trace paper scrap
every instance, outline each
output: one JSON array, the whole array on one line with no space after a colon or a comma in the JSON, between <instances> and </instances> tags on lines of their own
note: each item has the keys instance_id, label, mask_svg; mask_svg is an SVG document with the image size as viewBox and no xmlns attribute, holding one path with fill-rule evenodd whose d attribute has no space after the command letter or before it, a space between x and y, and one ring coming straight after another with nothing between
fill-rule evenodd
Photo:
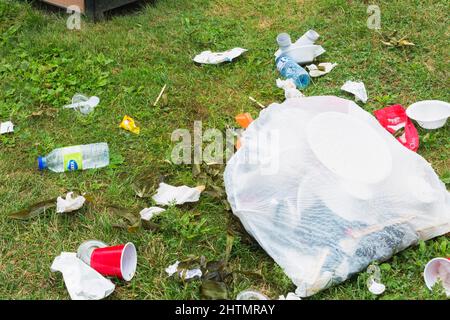
<instances>
[{"instance_id":1,"label":"paper scrap","mask_svg":"<svg viewBox=\"0 0 450 320\"><path fill-rule=\"evenodd\" d=\"M51 266L51 271L55 272L59 271L63 274L63 278L67 289L72 300L99 300L104 298L111 294L115 290L115 285L108 279L104 277L95 270L76 257L76 253L63 252L55 258Z\"/></svg>"},{"instance_id":2,"label":"paper scrap","mask_svg":"<svg viewBox=\"0 0 450 320\"><path fill-rule=\"evenodd\" d=\"M233 48L233 49L223 52L216 52L216 53L209 51L204 51L199 54L195 56L193 60L198 63L205 64L219 64L225 62L230 62L235 58L239 56L243 53L249 50L241 48Z\"/></svg>"},{"instance_id":3,"label":"paper scrap","mask_svg":"<svg viewBox=\"0 0 450 320\"><path fill-rule=\"evenodd\" d=\"M364 83L362 82L347 81L341 88L341 90L351 93L356 96L355 97L356 102L357 101L362 101L363 103L367 103L368 97Z\"/></svg>"},{"instance_id":4,"label":"paper scrap","mask_svg":"<svg viewBox=\"0 0 450 320\"><path fill-rule=\"evenodd\" d=\"M10 133L14 132L14 125L11 121L7 121L7 122L0 123L0 134L3 134Z\"/></svg>"},{"instance_id":5,"label":"paper scrap","mask_svg":"<svg viewBox=\"0 0 450 320\"><path fill-rule=\"evenodd\" d=\"M57 213L63 213L75 211L81 208L84 204L86 200L83 196L79 196L75 198L71 197L73 196L73 192L69 192L66 196L66 200L61 197L57 197Z\"/></svg>"},{"instance_id":6,"label":"paper scrap","mask_svg":"<svg viewBox=\"0 0 450 320\"><path fill-rule=\"evenodd\" d=\"M293 80L291 79L282 80L277 78L276 83L277 87L283 89L285 92L285 97L286 99L295 98L300 98L305 96L297 89L297 88Z\"/></svg>"},{"instance_id":7,"label":"paper scrap","mask_svg":"<svg viewBox=\"0 0 450 320\"><path fill-rule=\"evenodd\" d=\"M201 192L205 189L205 186L200 186L193 188L186 186L181 186L177 187L169 185L164 183L160 183L159 187L156 194L152 198L157 204L162 205L169 205L174 203L178 205L182 204L186 202L195 202L199 200Z\"/></svg>"},{"instance_id":8,"label":"paper scrap","mask_svg":"<svg viewBox=\"0 0 450 320\"><path fill-rule=\"evenodd\" d=\"M282 295L280 295L278 300L301 300L301 297L296 294L292 292L289 292L286 296Z\"/></svg>"},{"instance_id":9,"label":"paper scrap","mask_svg":"<svg viewBox=\"0 0 450 320\"><path fill-rule=\"evenodd\" d=\"M333 63L326 62L322 63L317 64L319 65L312 64L305 67L309 70L309 75L312 77L318 77L326 74L330 72L333 68L337 66L337 63Z\"/></svg>"},{"instance_id":10,"label":"paper scrap","mask_svg":"<svg viewBox=\"0 0 450 320\"><path fill-rule=\"evenodd\" d=\"M202 272L199 268L188 270L189 269L180 270L179 272L178 267L180 263L181 262L177 261L172 265L171 265L165 269L166 273L170 276L171 276L177 272L178 272L179 276L184 279L187 280L192 279L197 277L200 278L202 277Z\"/></svg>"},{"instance_id":11,"label":"paper scrap","mask_svg":"<svg viewBox=\"0 0 450 320\"><path fill-rule=\"evenodd\" d=\"M157 207L151 207L149 208L145 208L142 210L140 212L141 219L148 221L149 221L156 215L167 210Z\"/></svg>"}]
</instances>

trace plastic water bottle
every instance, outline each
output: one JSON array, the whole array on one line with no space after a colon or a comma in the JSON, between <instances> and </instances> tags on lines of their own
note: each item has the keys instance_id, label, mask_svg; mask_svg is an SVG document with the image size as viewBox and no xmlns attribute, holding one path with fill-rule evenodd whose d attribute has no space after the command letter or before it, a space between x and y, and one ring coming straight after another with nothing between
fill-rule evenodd
<instances>
[{"instance_id":1,"label":"plastic water bottle","mask_svg":"<svg viewBox=\"0 0 450 320\"><path fill-rule=\"evenodd\" d=\"M292 43L289 34L285 33L280 33L277 37L277 42L279 46L281 54L279 56L276 60L277 69L283 77L292 79L298 88L302 89L308 86L310 82L310 77L306 70L296 63L293 59L286 55L286 51L291 47Z\"/></svg>"},{"instance_id":2,"label":"plastic water bottle","mask_svg":"<svg viewBox=\"0 0 450 320\"><path fill-rule=\"evenodd\" d=\"M48 169L54 172L74 171L98 168L101 168L109 165L109 149L107 143L96 143L94 144L73 146L55 149L51 153L44 157L39 157L38 160L39 169L41 170Z\"/></svg>"},{"instance_id":3,"label":"plastic water bottle","mask_svg":"<svg viewBox=\"0 0 450 320\"><path fill-rule=\"evenodd\" d=\"M276 65L278 70L283 77L293 80L297 87L297 88L301 89L305 88L309 85L310 81L310 77L306 70L299 65L291 58L287 56L282 54L276 60Z\"/></svg>"}]
</instances>

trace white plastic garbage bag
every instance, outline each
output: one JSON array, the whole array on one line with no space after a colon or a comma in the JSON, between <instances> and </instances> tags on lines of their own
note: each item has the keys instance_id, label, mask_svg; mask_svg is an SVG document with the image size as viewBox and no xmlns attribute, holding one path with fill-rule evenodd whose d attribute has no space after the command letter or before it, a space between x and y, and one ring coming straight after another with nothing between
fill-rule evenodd
<instances>
[{"instance_id":1,"label":"white plastic garbage bag","mask_svg":"<svg viewBox=\"0 0 450 320\"><path fill-rule=\"evenodd\" d=\"M287 99L283 104L273 104L261 111L260 115L242 135L240 148L227 164L224 176L227 195L234 214L239 217L245 228L284 271L297 287L296 293L303 298L344 280L366 268L373 261L383 261L421 239L425 240L450 232L450 195L428 162L419 155L405 148L369 114L352 101L332 96ZM427 190L426 196L417 190Z\"/></svg>"},{"instance_id":2,"label":"white plastic garbage bag","mask_svg":"<svg viewBox=\"0 0 450 320\"><path fill-rule=\"evenodd\" d=\"M95 270L78 258L76 257L76 253L63 252L55 258L50 269L53 273L58 271L62 273L66 287L72 300L99 300L104 298L111 294L115 290L115 285L108 279L104 277Z\"/></svg>"}]
</instances>

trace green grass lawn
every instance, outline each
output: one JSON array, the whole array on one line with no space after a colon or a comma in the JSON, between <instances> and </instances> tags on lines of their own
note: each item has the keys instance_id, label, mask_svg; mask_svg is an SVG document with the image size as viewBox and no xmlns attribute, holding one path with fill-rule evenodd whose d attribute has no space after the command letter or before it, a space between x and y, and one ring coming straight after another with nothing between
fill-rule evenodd
<instances>
[{"instance_id":1,"label":"green grass lawn","mask_svg":"<svg viewBox=\"0 0 450 320\"><path fill-rule=\"evenodd\" d=\"M266 105L284 100L284 93L275 86L278 75L273 62L276 34L288 31L295 39L311 27L321 34L320 42L327 51L319 60L339 63L331 73L315 80L303 93L308 96L329 94L354 99L339 89L346 80L364 80L370 99L363 107L370 112L393 103L407 106L416 101L430 99L450 101L448 70L448 2L443 0L352 1L336 0L247 0L161 0L128 14L120 14L95 24L83 20L81 31L67 31L65 13L48 13L21 1L0 1L0 121L12 120L16 126L14 134L0 135L0 299L69 299L61 274L49 271L52 260L63 251L74 252L83 240L96 239L115 244L133 241L138 249L138 269L135 278L129 283L118 282L111 299L200 299L199 280L183 284L167 276L164 269L175 261L202 255L211 260L223 258L229 225L238 230L237 224L220 199L204 194L198 203L170 208L156 220L161 229L156 232L140 230L134 233L112 227L118 221L109 206L125 207L136 213L152 204L150 199L136 197L132 187L134 181L145 174L156 188L160 176L169 184L195 186L197 182L190 166L168 163L173 145L170 139L172 131L178 128L193 130L193 120L203 120L203 129L234 126L234 115L245 110L256 117L261 109L247 98L251 95ZM386 291L381 297L372 296L365 287L367 275L362 273L341 284L315 295L311 299L445 299L445 294L427 291L422 276L423 268L429 259L450 254L449 237L443 236L403 251L381 265ZM231 299L246 288L258 289L273 299L295 289L283 272L263 250L242 233L236 235L228 266L235 271L260 272L260 277L238 272L229 286ZM36 158L58 147L104 141L109 143L112 164L108 168L67 174L38 171ZM73 215L59 215L52 210L25 222L8 219L7 215L37 202L61 195L72 190L86 192L92 196L92 203ZM448 124L444 128L433 131L419 130L421 145L418 153L428 160L442 179L450 183L450 128ZM380 35L366 27L368 3L380 5L382 31L387 33L397 30L415 43L416 47L391 49L380 43ZM221 51L239 46L250 50L233 63L216 66L197 66L192 61L193 56L204 50ZM73 111L60 108L77 92L99 96L102 101L92 114L85 117ZM134 117L141 127L141 135L135 135L117 127L125 114ZM167 84L167 100L156 107L152 105L163 84Z\"/></svg>"}]
</instances>

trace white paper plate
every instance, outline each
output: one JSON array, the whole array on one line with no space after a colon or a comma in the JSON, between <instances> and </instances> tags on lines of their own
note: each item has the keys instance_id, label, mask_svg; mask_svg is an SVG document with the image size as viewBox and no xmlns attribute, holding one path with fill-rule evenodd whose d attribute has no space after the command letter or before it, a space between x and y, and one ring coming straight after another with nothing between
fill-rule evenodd
<instances>
[{"instance_id":1,"label":"white paper plate","mask_svg":"<svg viewBox=\"0 0 450 320\"><path fill-rule=\"evenodd\" d=\"M307 128L307 134L308 142L312 150L319 161L331 171L340 177L350 181L369 184L377 183L383 180L390 174L392 167L392 158L389 150L384 140L370 126L354 117L342 113L332 112L326 112L318 115L311 120Z\"/></svg>"}]
</instances>

